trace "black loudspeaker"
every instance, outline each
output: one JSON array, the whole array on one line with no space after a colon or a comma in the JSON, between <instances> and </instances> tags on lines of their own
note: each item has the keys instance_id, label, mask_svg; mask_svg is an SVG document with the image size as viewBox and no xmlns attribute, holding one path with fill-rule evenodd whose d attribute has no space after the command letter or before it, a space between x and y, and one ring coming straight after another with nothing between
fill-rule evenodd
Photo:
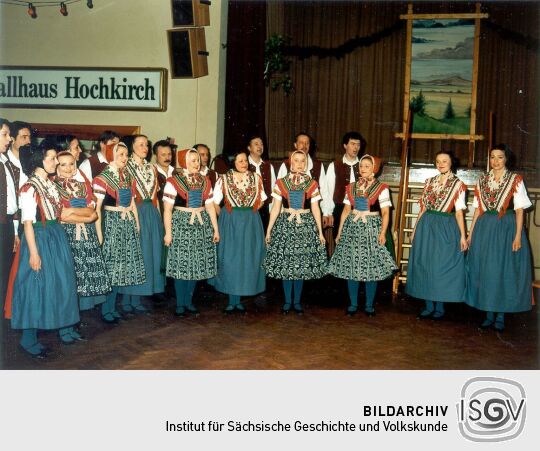
<instances>
[{"instance_id":1,"label":"black loudspeaker","mask_svg":"<svg viewBox=\"0 0 540 451\"><path fill-rule=\"evenodd\" d=\"M210 1L206 0L171 0L171 6L173 27L200 26L206 26L210 25L209 9Z\"/></svg>"},{"instance_id":2,"label":"black loudspeaker","mask_svg":"<svg viewBox=\"0 0 540 451\"><path fill-rule=\"evenodd\" d=\"M208 75L208 67L207 60L208 52L206 51L205 32L204 28L188 28L184 29L169 30L168 35L171 73L171 78L196 78Z\"/></svg>"}]
</instances>

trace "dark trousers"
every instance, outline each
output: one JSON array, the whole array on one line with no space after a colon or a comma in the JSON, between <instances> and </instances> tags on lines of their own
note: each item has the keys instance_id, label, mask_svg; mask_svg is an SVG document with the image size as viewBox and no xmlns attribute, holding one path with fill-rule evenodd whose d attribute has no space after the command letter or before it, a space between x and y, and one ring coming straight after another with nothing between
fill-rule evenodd
<instances>
[{"instance_id":1,"label":"dark trousers","mask_svg":"<svg viewBox=\"0 0 540 451\"><path fill-rule=\"evenodd\" d=\"M0 349L2 349L0 357L0 368L2 368L5 355L7 327L8 321L4 319L4 307L10 270L14 257L13 249L15 236L12 217L11 214L5 224L0 224L0 308Z\"/></svg>"},{"instance_id":2,"label":"dark trousers","mask_svg":"<svg viewBox=\"0 0 540 451\"><path fill-rule=\"evenodd\" d=\"M267 228L269 223L270 214L268 205L265 204L258 210L262 221L264 233L266 235Z\"/></svg>"},{"instance_id":3,"label":"dark trousers","mask_svg":"<svg viewBox=\"0 0 540 451\"><path fill-rule=\"evenodd\" d=\"M333 234L334 240L338 233L341 217L344 208L344 204L336 204L333 212L334 222L333 230Z\"/></svg>"}]
</instances>

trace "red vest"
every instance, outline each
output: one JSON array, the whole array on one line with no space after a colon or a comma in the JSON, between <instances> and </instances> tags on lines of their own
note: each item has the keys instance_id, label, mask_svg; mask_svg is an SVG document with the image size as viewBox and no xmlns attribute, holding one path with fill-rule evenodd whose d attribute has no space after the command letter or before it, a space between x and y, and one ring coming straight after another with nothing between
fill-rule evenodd
<instances>
[{"instance_id":1,"label":"red vest","mask_svg":"<svg viewBox=\"0 0 540 451\"><path fill-rule=\"evenodd\" d=\"M341 158L334 161L335 181L335 186L334 190L333 199L335 205L339 205L343 204L343 200L345 196L345 190L348 184L351 183L350 176L350 166L344 163ZM360 175L359 170L359 161L352 166L355 178L355 181L359 179Z\"/></svg>"},{"instance_id":2,"label":"red vest","mask_svg":"<svg viewBox=\"0 0 540 451\"><path fill-rule=\"evenodd\" d=\"M93 154L95 155L91 155L88 159L90 164L92 174L92 178L94 178L100 174L108 165L108 163L104 163L100 161L97 154Z\"/></svg>"},{"instance_id":3,"label":"red vest","mask_svg":"<svg viewBox=\"0 0 540 451\"><path fill-rule=\"evenodd\" d=\"M260 167L264 190L267 197L266 202L265 200L264 205L269 205L272 200L271 196L272 190L271 167L271 163L267 161L263 161ZM253 164L249 164L249 170L254 173L256 173L256 168Z\"/></svg>"},{"instance_id":4,"label":"red vest","mask_svg":"<svg viewBox=\"0 0 540 451\"><path fill-rule=\"evenodd\" d=\"M208 169L207 175L206 175L210 180L212 188L213 189L217 180L218 175L217 172L211 169Z\"/></svg>"}]
</instances>

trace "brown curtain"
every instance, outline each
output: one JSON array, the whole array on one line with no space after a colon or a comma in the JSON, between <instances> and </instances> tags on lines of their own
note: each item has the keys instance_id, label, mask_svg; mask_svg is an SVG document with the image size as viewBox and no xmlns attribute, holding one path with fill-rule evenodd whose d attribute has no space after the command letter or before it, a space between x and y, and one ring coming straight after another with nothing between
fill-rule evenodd
<instances>
[{"instance_id":1,"label":"brown curtain","mask_svg":"<svg viewBox=\"0 0 540 451\"><path fill-rule=\"evenodd\" d=\"M225 116L224 153L229 154L245 147L248 135L255 133L265 138L265 89L263 80L264 66L264 44L266 37L266 1L229 0L228 10L227 53Z\"/></svg>"},{"instance_id":2,"label":"brown curtain","mask_svg":"<svg viewBox=\"0 0 540 451\"><path fill-rule=\"evenodd\" d=\"M402 128L406 31L404 27L371 46L358 48L341 59L312 57L301 59L292 56L291 75L295 90L287 97L280 91L267 91L266 124L272 158L282 158L291 147L294 134L302 129L314 135L318 145L318 157L329 160L342 153L341 138L346 131L359 130L367 140L367 152L381 156L386 161L399 162L401 141L393 136ZM486 135L486 141L477 144L476 165L484 167L487 153L488 113L492 109L497 117L496 141L505 141L514 148L522 167L538 167L538 126L537 99L538 48L527 48L527 44L514 42L515 36L498 32L495 27L482 26L481 31L477 111L477 133ZM406 2L311 2L268 2L267 17L267 34L279 33L291 37L291 45L333 48L352 38L370 36L395 24L407 10ZM483 10L490 13L490 22L538 40L538 4L522 3L483 3ZM415 162L433 162L434 154L442 148L455 150L463 165L467 161L468 141L414 140L411 159ZM414 4L415 12L436 13L474 12L474 3L418 3Z\"/></svg>"}]
</instances>

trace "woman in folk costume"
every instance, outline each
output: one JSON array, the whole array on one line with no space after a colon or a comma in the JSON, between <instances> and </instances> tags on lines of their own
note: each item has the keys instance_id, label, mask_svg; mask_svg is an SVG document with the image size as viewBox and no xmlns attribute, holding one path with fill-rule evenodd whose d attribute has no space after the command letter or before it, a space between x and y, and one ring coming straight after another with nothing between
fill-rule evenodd
<instances>
[{"instance_id":1,"label":"woman in folk costume","mask_svg":"<svg viewBox=\"0 0 540 451\"><path fill-rule=\"evenodd\" d=\"M532 291L532 277L530 247L523 229L524 211L532 205L527 195L522 177L516 173L509 170L512 166L514 155L508 146L501 144L493 148L490 153L490 171L480 177L476 185L473 206L475 210L469 236L469 251L467 257L467 284L465 301L468 305L487 312L486 320L479 326L483 329L493 328L501 333L504 329L504 314L511 312L523 312L531 309Z\"/></svg>"},{"instance_id":2,"label":"woman in folk costume","mask_svg":"<svg viewBox=\"0 0 540 451\"><path fill-rule=\"evenodd\" d=\"M106 302L102 304L102 318L107 323L116 324L121 316L116 310L116 297L121 287L128 287L145 283L146 275L140 241L140 229L138 213L135 203L135 183L131 176L125 169L128 159L128 149L124 143L119 143L107 148L107 160L111 162L93 181L94 193L97 199L96 209L98 216L96 223L96 230L107 268L112 290L107 296Z\"/></svg>"},{"instance_id":3,"label":"woman in folk costume","mask_svg":"<svg viewBox=\"0 0 540 451\"><path fill-rule=\"evenodd\" d=\"M24 225L24 233L21 244L17 270L13 286L11 304L7 306L7 312L11 314L11 326L15 329L23 329L20 344L25 351L37 358L43 358L47 355L44 347L38 342L37 329L59 329L60 340L66 344L73 344L78 338L72 326L79 322L79 311L75 275L70 247L64 230L57 220L79 222L81 219L73 208L62 208L61 198L56 186L48 177L55 173L57 162L55 147L26 145L20 148L20 159L23 171L30 176L21 189L20 196L21 218Z\"/></svg>"},{"instance_id":4,"label":"woman in folk costume","mask_svg":"<svg viewBox=\"0 0 540 451\"><path fill-rule=\"evenodd\" d=\"M161 264L164 230L159 210L157 194L159 190L157 172L155 166L146 160L148 152L148 138L143 135L136 135L131 146L131 155L126 166L126 172L130 174L135 183L135 199L140 225L140 242L142 250L146 275L146 280L143 284L126 286L120 288L119 292L123 294L122 307L125 313L143 313L148 310L141 304L141 296L151 296L156 293L162 293L165 289L165 277L161 271Z\"/></svg>"},{"instance_id":5,"label":"woman in folk costume","mask_svg":"<svg viewBox=\"0 0 540 451\"><path fill-rule=\"evenodd\" d=\"M199 173L200 165L200 156L195 149L177 151L177 164L183 169L169 178L165 186L163 199L165 232L164 243L169 249L167 255L166 276L174 278L176 297L176 316L184 316L188 313L197 315L199 311L192 303L193 294L197 281L214 277L217 273L217 263L216 244L219 240L219 236L216 212L213 201L211 181L208 176L204 176Z\"/></svg>"},{"instance_id":6,"label":"woman in folk costume","mask_svg":"<svg viewBox=\"0 0 540 451\"><path fill-rule=\"evenodd\" d=\"M374 301L377 286L377 282L390 277L397 268L391 254L385 246L390 213L391 202L388 186L380 182L375 176L379 169L379 159L366 154L360 160L360 178L355 182L347 185L344 206L336 239L336 248L330 262L330 273L337 277L348 280L348 289L351 303L346 312L350 317L358 311L358 296L359 282L365 282L366 300L364 311L368 316L375 316Z\"/></svg>"},{"instance_id":7,"label":"woman in folk costume","mask_svg":"<svg viewBox=\"0 0 540 451\"><path fill-rule=\"evenodd\" d=\"M306 155L299 151L294 151L290 157L290 173L277 181L272 193L274 200L266 234L267 252L263 266L268 276L282 280L285 296L285 302L282 308L282 313L287 314L292 306L298 315L303 313L300 299L304 280L320 278L327 274L327 268L328 264L324 238L322 233L320 208L318 203L321 199L317 182L305 173L307 162ZM293 300L293 286L294 288L294 303Z\"/></svg>"},{"instance_id":8,"label":"woman in folk costume","mask_svg":"<svg viewBox=\"0 0 540 451\"><path fill-rule=\"evenodd\" d=\"M77 283L77 289L79 297L79 305L81 311L92 309L97 305L105 302L107 293L111 292L111 286L96 231L95 224L91 223L97 219L97 215L94 209L95 205L91 183L83 175L81 181L77 176L76 160L73 155L66 150L58 154L57 176L53 179L60 194L62 206L74 208L77 213L88 211L83 217L86 221L75 223L62 223L72 250Z\"/></svg>"},{"instance_id":9,"label":"woman in folk costume","mask_svg":"<svg viewBox=\"0 0 540 451\"><path fill-rule=\"evenodd\" d=\"M468 246L466 238L464 212L467 208L465 199L466 185L452 172L454 168L453 154L445 151L437 152L435 163L440 174L426 180L420 202L420 211L412 237L412 245L408 263L406 293L413 297L425 300L425 309L418 315L419 319L431 318L438 321L444 316L444 302L463 302L465 291L465 260L464 253Z\"/></svg>"},{"instance_id":10,"label":"woman in folk costume","mask_svg":"<svg viewBox=\"0 0 540 451\"><path fill-rule=\"evenodd\" d=\"M261 208L266 197L263 187L261 177L248 170L248 154L243 150L236 153L232 162L233 168L219 177L214 190L214 203L218 206L224 200L225 208L220 210L218 223L219 227L220 239L218 246L218 273L215 278L208 281L219 291L229 295L229 303L224 311L228 314L238 311L245 314L245 308L240 301L242 296L251 296L263 292L265 288L265 275L262 264L265 255L264 232L258 209Z\"/></svg>"}]
</instances>

